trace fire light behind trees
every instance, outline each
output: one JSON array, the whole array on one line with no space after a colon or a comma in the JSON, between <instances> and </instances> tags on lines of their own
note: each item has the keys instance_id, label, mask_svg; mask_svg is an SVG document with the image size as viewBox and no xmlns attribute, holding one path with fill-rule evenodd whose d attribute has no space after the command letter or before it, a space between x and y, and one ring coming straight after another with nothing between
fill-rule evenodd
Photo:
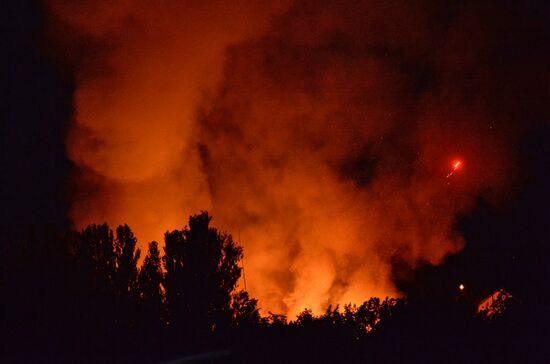
<instances>
[{"instance_id":1,"label":"fire light behind trees","mask_svg":"<svg viewBox=\"0 0 550 364\"><path fill-rule=\"evenodd\" d=\"M482 128L490 122L494 125L497 98L492 80L519 85L508 77L525 73L490 67L480 61L485 59L491 32L495 39L505 39L500 26L496 32L474 3L453 9L453 17L433 15L451 13L446 3L428 8L412 2L298 2L216 1L115 2L50 0L52 33L70 56L75 72L74 119L67 138L67 152L77 169L70 217L78 228L95 222L127 223L134 227L142 243L160 238L165 231L183 226L185 217L204 209L212 213L222 230L240 232L246 254L247 284L252 296L259 298L262 309L293 315L307 306L320 313L329 303L361 302L372 296L400 295L393 282L395 261L414 268L422 264L440 264L446 256L460 250L465 242L453 228L458 216L467 212L476 197L490 190L494 197L507 186L509 150L513 140L515 128ZM477 172L463 176L454 199L445 199L449 191L441 181L442 156L452 144ZM462 161L454 161L448 178L462 167ZM502 97L516 98L522 88Z\"/></svg>"}]
</instances>

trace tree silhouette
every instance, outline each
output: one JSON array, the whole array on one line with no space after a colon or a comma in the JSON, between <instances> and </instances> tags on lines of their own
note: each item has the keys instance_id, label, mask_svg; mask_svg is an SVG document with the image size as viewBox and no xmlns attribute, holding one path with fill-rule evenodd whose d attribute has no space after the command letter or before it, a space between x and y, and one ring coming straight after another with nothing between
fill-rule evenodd
<instances>
[{"instance_id":1,"label":"tree silhouette","mask_svg":"<svg viewBox=\"0 0 550 364\"><path fill-rule=\"evenodd\" d=\"M190 217L189 226L180 231L176 230L165 233L165 254L163 258L165 269L166 294L171 324L184 328L188 336L199 338L229 325L232 315L231 304L231 294L235 287L241 272L238 262L242 257L242 248L238 247L229 234L221 233L216 229L209 226L211 218L206 211Z\"/></svg>"},{"instance_id":2,"label":"tree silhouette","mask_svg":"<svg viewBox=\"0 0 550 364\"><path fill-rule=\"evenodd\" d=\"M232 295L231 309L232 311L232 321L234 326L241 327L248 327L259 324L261 319L257 305L258 300L250 297L247 291L241 290Z\"/></svg>"},{"instance_id":3,"label":"tree silhouette","mask_svg":"<svg viewBox=\"0 0 550 364\"><path fill-rule=\"evenodd\" d=\"M152 330L157 331L161 328L165 318L163 303L162 281L163 281L161 260L157 242L154 241L149 243L148 251L138 275L138 289L140 301L141 311L140 319L147 330Z\"/></svg>"},{"instance_id":4,"label":"tree silhouette","mask_svg":"<svg viewBox=\"0 0 550 364\"><path fill-rule=\"evenodd\" d=\"M164 277L168 315L168 323L173 327L182 326L185 314L185 294L184 283L185 279L183 266L184 264L184 254L185 240L183 231L175 230L174 231L165 233L165 245L164 249L165 253L162 259L164 265L165 273Z\"/></svg>"},{"instance_id":5,"label":"tree silhouette","mask_svg":"<svg viewBox=\"0 0 550 364\"><path fill-rule=\"evenodd\" d=\"M137 264L141 252L136 247L137 240L130 228L126 225L117 226L116 233L116 238L113 243L115 259L115 270L112 283L114 287L115 301L115 319L118 326L123 330L131 330L135 329L137 318L137 312L136 307L138 296L137 282L138 274Z\"/></svg>"},{"instance_id":6,"label":"tree silhouette","mask_svg":"<svg viewBox=\"0 0 550 364\"><path fill-rule=\"evenodd\" d=\"M112 330L117 319L116 315L114 281L116 273L116 258L114 246L114 234L107 224L89 226L79 232L73 232L70 237L71 261L71 266L70 270L74 272L71 281L71 289L74 294L74 309L72 313L75 324L80 323L84 329L81 332L83 336L81 342L84 346L88 344L92 345L84 349L91 352L102 349L93 346L99 342L93 339L95 335L104 335Z\"/></svg>"},{"instance_id":7,"label":"tree silhouette","mask_svg":"<svg viewBox=\"0 0 550 364\"><path fill-rule=\"evenodd\" d=\"M138 273L137 264L141 253L139 249L136 249L137 240L133 233L127 225L117 227L116 232L116 239L114 242L114 247L116 270L114 282L117 294L123 296L127 296L136 290Z\"/></svg>"},{"instance_id":8,"label":"tree silhouette","mask_svg":"<svg viewBox=\"0 0 550 364\"><path fill-rule=\"evenodd\" d=\"M99 289L106 289L112 285L116 269L116 258L114 246L114 234L106 223L101 225L91 225L87 227L80 232L75 234L74 249L74 255L75 261L81 268L81 273L90 282L85 282Z\"/></svg>"},{"instance_id":9,"label":"tree silhouette","mask_svg":"<svg viewBox=\"0 0 550 364\"><path fill-rule=\"evenodd\" d=\"M307 308L300 312L297 316L295 323L296 325L303 326L310 325L314 322L315 318L313 315L312 310Z\"/></svg>"},{"instance_id":10,"label":"tree silhouette","mask_svg":"<svg viewBox=\"0 0 550 364\"><path fill-rule=\"evenodd\" d=\"M514 362L526 357L526 346L539 342L540 331L533 330L536 313L526 315L524 303L497 295L494 300L495 315L489 318L486 312L480 312L467 301L443 298L414 300L371 298L359 305L328 306L323 314L315 316L311 310L305 309L291 322L286 316L269 312L266 318L260 316L257 300L244 291L234 291L240 275L239 261L244 254L229 235L210 226L211 217L205 212L190 217L188 227L165 233L164 257L155 241L151 242L141 268L137 266L140 255L136 238L127 225L118 226L114 233L107 224L91 225L82 230L64 233L54 230L39 231L31 229L21 242L1 251L0 285L2 296L2 330L11 340L2 343L13 350L6 362L16 361L27 347L55 361L72 361L78 357L94 362L157 362L222 349L232 351L228 362L325 362L408 361L414 362L467 361L472 354L488 362L512 358ZM400 351L393 350L397 342Z\"/></svg>"},{"instance_id":11,"label":"tree silhouette","mask_svg":"<svg viewBox=\"0 0 550 364\"><path fill-rule=\"evenodd\" d=\"M80 351L92 357L100 353L109 352L117 358L129 351L128 347L132 342L132 336L135 330L138 319L138 313L136 309L137 299L137 262L139 258L140 252L136 247L137 240L128 226L119 226L116 230L116 235L107 224L89 226L79 232L73 232L69 238L70 261L72 302L70 312L73 329L78 331L81 336L79 340L81 347Z\"/></svg>"}]
</instances>

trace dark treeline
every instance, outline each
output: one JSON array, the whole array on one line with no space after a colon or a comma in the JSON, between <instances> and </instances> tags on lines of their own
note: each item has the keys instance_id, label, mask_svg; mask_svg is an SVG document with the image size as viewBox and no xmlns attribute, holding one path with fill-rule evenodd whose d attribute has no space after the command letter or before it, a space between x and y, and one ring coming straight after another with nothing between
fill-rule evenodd
<instances>
[{"instance_id":1,"label":"dark treeline","mask_svg":"<svg viewBox=\"0 0 550 364\"><path fill-rule=\"evenodd\" d=\"M17 244L7 245L1 254L2 324L2 353L7 362L171 362L186 358L191 362L376 362L397 361L430 362L515 361L540 351L537 341L525 339L527 326L517 304L508 304L495 315L476 314L473 300L466 295L458 295L449 300L406 302L402 299L370 299L359 305L329 306L324 314L315 317L307 308L293 320L273 312L261 318L257 300L237 288L243 251L231 236L210 226L211 217L205 212L191 217L185 229L166 232L163 247L153 240L145 253L136 248L137 239L128 226L118 226L114 232L107 224L89 226L81 231L62 232L52 228L28 232L28 236ZM140 255L144 253L143 264L139 265Z\"/></svg>"}]
</instances>

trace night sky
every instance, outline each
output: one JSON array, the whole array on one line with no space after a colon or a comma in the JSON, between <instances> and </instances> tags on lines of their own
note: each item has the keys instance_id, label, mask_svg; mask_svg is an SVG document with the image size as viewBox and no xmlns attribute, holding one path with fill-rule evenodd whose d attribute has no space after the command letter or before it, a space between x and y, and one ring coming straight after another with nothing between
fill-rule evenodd
<instances>
[{"instance_id":1,"label":"night sky","mask_svg":"<svg viewBox=\"0 0 550 364\"><path fill-rule=\"evenodd\" d=\"M66 180L71 166L65 155L64 138L66 125L71 113L71 85L70 78L64 78L45 51L42 30L44 19L39 5L33 1L7 1L2 12L2 55L3 95L1 168L2 174L2 230L4 236L16 236L19 230L28 226L54 223L63 226L66 222Z\"/></svg>"},{"instance_id":2,"label":"night sky","mask_svg":"<svg viewBox=\"0 0 550 364\"><path fill-rule=\"evenodd\" d=\"M550 10L547 1L489 2L485 5L455 1L447 7L428 1L414 10L424 20L406 22L401 30L383 28L388 14L392 25L404 15L394 6L365 12L365 18L382 24L380 34L364 29L355 16L365 10L360 6L352 12L347 7L314 6L315 2L272 9L248 7L245 19L259 13L257 23L242 29L225 20L228 10L220 6L213 19L182 29L167 21L159 27L167 39L157 50L150 45L166 38L139 26L125 32L110 27L127 11L139 25L152 19L136 10L115 10L87 18L64 2L51 2L56 10L33 1L8 1L2 13L3 107L1 133L2 208L1 225L4 244L14 243L31 226L50 224L81 227L91 222L128 223L149 241L167 229L184 225L186 214L208 208L223 228L244 236L245 256L250 255L250 280L265 283L275 276L292 283L259 289L260 297L276 296L269 306L292 313L296 304L352 298L364 287L380 293L455 294L459 282L481 293L503 288L523 299L534 298L542 305L548 304L547 282L550 253L550 127L548 123ZM338 262L328 262L330 289L301 297L302 261L312 261L307 249L330 248L316 241L327 230L301 222L300 217L329 224L333 219L318 196L335 195L329 202L338 213L357 201L376 201L373 213L351 206L349 226L334 217L334 224L363 234L362 221L372 217L379 228L366 248L349 238ZM151 111L156 123L138 120L141 108L118 130L87 135L103 111L120 101L121 106L104 118L128 114L134 105ZM434 246L418 245L422 232L410 239L392 232L412 221L421 230L435 225ZM412 192L418 188L437 201L443 194L452 196L427 210L418 221L409 217L417 208L403 202L425 198ZM273 237L273 257L288 260L281 268L260 269L266 262L258 257ZM456 156L464 158L465 168L447 188L444 184L449 164ZM212 49L193 51L170 39L185 35L194 44L212 43ZM171 111L171 95L183 98L190 115ZM73 93L79 90L82 123L74 123ZM372 270L363 270L353 256L376 257ZM351 121L343 127L325 120L331 112ZM361 129L358 114L382 121ZM312 129L301 126L284 135L297 119L311 121ZM318 33L305 31L329 14ZM189 12L200 18L211 12L198 6ZM174 114L200 123L171 122ZM377 242L384 239L395 240L391 250ZM215 23L204 37L192 36ZM132 95L133 81L145 91ZM196 91L179 94L178 84ZM312 232L302 242L297 235L305 230ZM455 135L457 148L445 154ZM113 97L113 102L97 99L103 93ZM352 19L343 25L330 19L334 12L334 19ZM370 74L376 81L362 82L363 74ZM355 275L369 276L368 284L356 279ZM370 283L375 275L382 283L374 288ZM426 34L412 31L429 24ZM451 29L449 38L433 36ZM269 16L275 18L275 26L267 27ZM181 147L178 139L195 140ZM87 1L84 8L91 12L93 2ZM373 99L373 110L363 105ZM433 120L449 117L445 124ZM231 211L243 212L237 219ZM308 266L312 271L326 267ZM454 38L456 46L445 43Z\"/></svg>"}]
</instances>

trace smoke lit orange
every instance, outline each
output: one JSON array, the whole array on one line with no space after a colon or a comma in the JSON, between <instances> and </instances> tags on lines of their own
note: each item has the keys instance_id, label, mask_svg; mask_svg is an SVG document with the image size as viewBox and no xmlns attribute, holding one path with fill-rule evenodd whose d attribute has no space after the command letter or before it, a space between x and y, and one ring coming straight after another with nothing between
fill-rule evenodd
<instances>
[{"instance_id":1,"label":"smoke lit orange","mask_svg":"<svg viewBox=\"0 0 550 364\"><path fill-rule=\"evenodd\" d=\"M460 104L463 91L477 88L460 86L453 56L464 40L470 40L452 27L434 40L434 18L409 2L397 4L382 2L319 3L307 8L307 2L259 2L250 0L193 2L172 1L143 3L88 1L50 1L60 43L75 54L75 113L67 140L67 153L77 167L76 190L70 215L76 227L106 221L111 224L128 223L136 232L142 249L150 239L160 240L167 229L181 228L189 215L207 209L214 217L213 225L242 237L247 273L247 286L264 311L293 314L308 306L318 313L330 303L360 302L371 296L397 295L393 266L396 261L414 268L422 264L440 264L447 255L459 251L465 242L454 229L455 217L467 211L476 195L505 181L503 163L498 140L487 138L477 126L488 118L482 106ZM441 182L441 158L451 145L457 145L470 162L496 166L463 183L464 192L453 199L444 198L449 192ZM426 92L412 69L416 65L435 67L433 74L441 75L436 88ZM464 166L461 160L455 160L447 178ZM453 124L440 122L453 116Z\"/></svg>"}]
</instances>

